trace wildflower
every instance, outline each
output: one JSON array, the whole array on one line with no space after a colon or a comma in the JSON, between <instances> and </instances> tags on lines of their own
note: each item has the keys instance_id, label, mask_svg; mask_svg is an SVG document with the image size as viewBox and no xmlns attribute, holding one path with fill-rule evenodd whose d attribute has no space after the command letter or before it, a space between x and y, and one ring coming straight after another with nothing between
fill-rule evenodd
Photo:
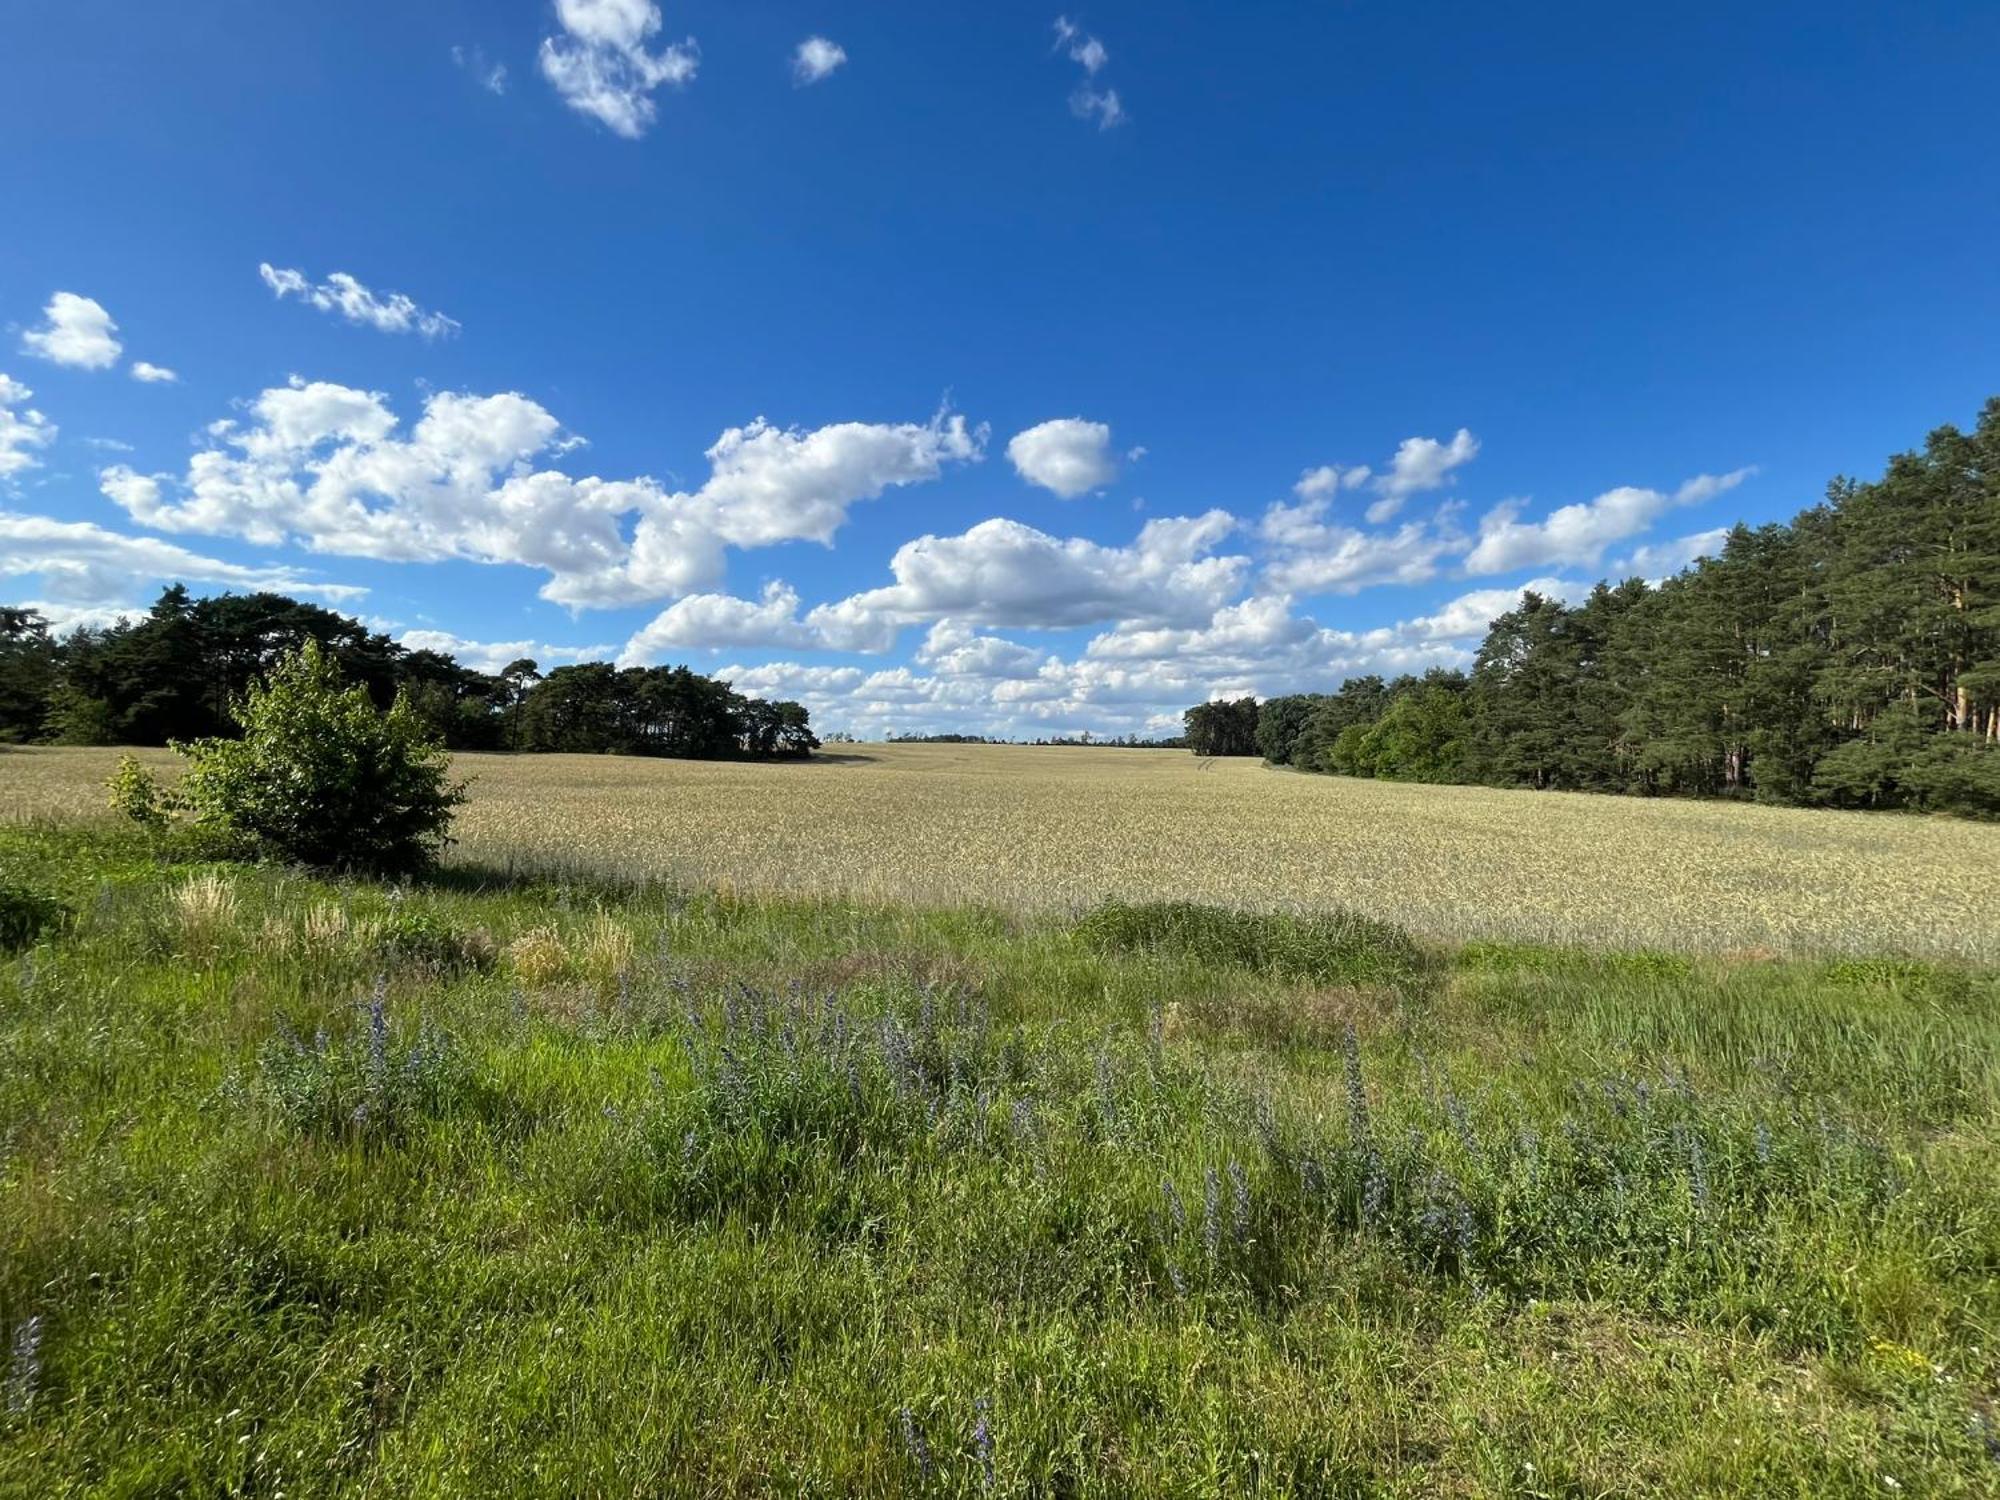
<instances>
[{"instance_id":1,"label":"wildflower","mask_svg":"<svg viewBox=\"0 0 2000 1500\"><path fill-rule=\"evenodd\" d=\"M907 1453L927 1483L933 1474L933 1463L928 1444L909 1406L905 1405L898 1410L902 1439Z\"/></svg>"},{"instance_id":2,"label":"wildflower","mask_svg":"<svg viewBox=\"0 0 2000 1500\"><path fill-rule=\"evenodd\" d=\"M991 1403L988 1398L980 1397L974 1402L977 1415L973 1436L974 1453L980 1465L983 1487L990 1490L995 1484L994 1446L989 1417Z\"/></svg>"}]
</instances>

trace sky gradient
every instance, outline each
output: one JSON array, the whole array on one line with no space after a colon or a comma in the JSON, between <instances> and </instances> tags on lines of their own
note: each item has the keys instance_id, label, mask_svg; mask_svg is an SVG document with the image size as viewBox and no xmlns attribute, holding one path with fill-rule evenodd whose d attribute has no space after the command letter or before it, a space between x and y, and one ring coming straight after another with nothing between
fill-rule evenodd
<instances>
[{"instance_id":1,"label":"sky gradient","mask_svg":"<svg viewBox=\"0 0 2000 1500\"><path fill-rule=\"evenodd\" d=\"M162 583L294 591L486 668L513 657L690 663L759 694L805 698L822 730L1158 733L1205 696L1332 687L1347 674L1459 664L1524 584L1576 594L1604 575L1670 573L1736 522L1782 519L2000 390L2000 9L1988 4L1667 7L1101 4L1085 9L497 0L327 6L24 0L0 24L0 596L72 625L143 607Z\"/></svg>"}]
</instances>

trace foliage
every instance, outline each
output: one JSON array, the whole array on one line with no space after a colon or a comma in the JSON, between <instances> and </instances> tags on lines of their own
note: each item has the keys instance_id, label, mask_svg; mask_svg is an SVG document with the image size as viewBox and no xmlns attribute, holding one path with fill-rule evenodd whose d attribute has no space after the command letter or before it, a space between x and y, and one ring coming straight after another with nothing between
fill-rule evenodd
<instances>
[{"instance_id":1,"label":"foliage","mask_svg":"<svg viewBox=\"0 0 2000 1500\"><path fill-rule=\"evenodd\" d=\"M801 757L820 747L802 704L746 699L724 683L682 667L618 669L600 662L553 670L529 690L519 712L518 747L530 751L664 755L683 758L721 758L740 753L769 757Z\"/></svg>"},{"instance_id":2,"label":"foliage","mask_svg":"<svg viewBox=\"0 0 2000 1500\"><path fill-rule=\"evenodd\" d=\"M160 829L168 819L169 806L155 775L134 757L128 754L121 757L116 769L106 783L111 809L146 829Z\"/></svg>"},{"instance_id":3,"label":"foliage","mask_svg":"<svg viewBox=\"0 0 2000 1500\"><path fill-rule=\"evenodd\" d=\"M447 844L453 811L465 800L465 783L451 779L449 757L400 696L386 713L376 708L364 688L343 686L339 666L311 639L296 653L280 659L263 682L254 683L236 710L243 731L241 739L209 739L175 747L189 762L176 796L199 824L245 835L279 858L315 867L398 873L427 869Z\"/></svg>"},{"instance_id":4,"label":"foliage","mask_svg":"<svg viewBox=\"0 0 2000 1500\"><path fill-rule=\"evenodd\" d=\"M1342 774L1655 795L1734 796L1823 806L2000 815L2000 398L1992 400L1970 434L1943 426L1873 483L1836 482L1826 503L1784 525L1733 529L1719 552L1654 588L1638 580L1600 586L1575 607L1533 592L1491 622L1470 675L1352 679L1331 695L1267 699L1259 714L1258 748L1271 763Z\"/></svg>"},{"instance_id":5,"label":"foliage","mask_svg":"<svg viewBox=\"0 0 2000 1500\"><path fill-rule=\"evenodd\" d=\"M1255 697L1246 697L1231 701L1218 700L1190 708L1184 715L1186 747L1199 756L1247 756L1258 754L1259 708Z\"/></svg>"},{"instance_id":6,"label":"foliage","mask_svg":"<svg viewBox=\"0 0 2000 1500\"><path fill-rule=\"evenodd\" d=\"M472 670L436 651L409 649L339 613L270 593L192 598L184 585L165 589L146 617L55 639L36 611L0 607L0 743L47 741L70 745L146 745L234 735L236 701L279 660L311 641L383 710L400 698L408 713L449 749L573 750L689 756L804 756L819 746L803 704L752 699L683 667L618 670L603 662L559 669L544 679L533 660L516 659L495 676Z\"/></svg>"}]
</instances>

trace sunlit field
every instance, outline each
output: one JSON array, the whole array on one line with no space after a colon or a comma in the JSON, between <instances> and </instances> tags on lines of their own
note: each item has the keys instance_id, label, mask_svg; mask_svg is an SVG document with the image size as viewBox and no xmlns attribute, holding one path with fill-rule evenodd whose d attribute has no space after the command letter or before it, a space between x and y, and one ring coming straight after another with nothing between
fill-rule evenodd
<instances>
[{"instance_id":1,"label":"sunlit field","mask_svg":"<svg viewBox=\"0 0 2000 1500\"><path fill-rule=\"evenodd\" d=\"M706 763L578 756L463 756L473 795L460 820L457 858L489 864L573 869L751 890L850 895L931 905L972 902L1025 911L1077 910L1106 897L1183 898L1265 909L1351 907L1445 939L1500 937L1584 945L1788 953L1894 952L1984 960L2000 957L2000 827L1941 819L1384 783L1298 775L1245 760L1202 761L1181 752L938 746L860 746L804 764ZM0 753L0 818L99 813L117 751L38 749Z\"/></svg>"}]
</instances>

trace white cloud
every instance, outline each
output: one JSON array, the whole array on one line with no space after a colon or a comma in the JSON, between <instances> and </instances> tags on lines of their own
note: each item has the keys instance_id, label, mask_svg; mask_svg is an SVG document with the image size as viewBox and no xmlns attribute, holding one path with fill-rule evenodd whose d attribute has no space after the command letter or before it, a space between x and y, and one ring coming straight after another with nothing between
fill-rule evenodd
<instances>
[{"instance_id":1,"label":"white cloud","mask_svg":"<svg viewBox=\"0 0 2000 1500\"><path fill-rule=\"evenodd\" d=\"M176 371L142 360L135 360L130 367L131 377L143 383L177 383L179 378Z\"/></svg>"},{"instance_id":2,"label":"white cloud","mask_svg":"<svg viewBox=\"0 0 2000 1500\"><path fill-rule=\"evenodd\" d=\"M145 615L148 607L137 603L76 604L61 600L23 599L16 602L15 607L35 612L45 619L53 636L61 636L78 629L105 629Z\"/></svg>"},{"instance_id":3,"label":"white cloud","mask_svg":"<svg viewBox=\"0 0 2000 1500\"><path fill-rule=\"evenodd\" d=\"M1453 599L1429 615L1402 622L1397 627L1398 632L1413 640L1456 640L1476 643L1485 633L1494 619L1518 606L1524 593L1531 591L1556 600L1573 601L1586 597L1592 585L1553 577L1539 577L1517 587L1474 590Z\"/></svg>"},{"instance_id":4,"label":"white cloud","mask_svg":"<svg viewBox=\"0 0 2000 1500\"><path fill-rule=\"evenodd\" d=\"M915 653L915 660L943 676L991 681L1026 680L1036 678L1051 658L1048 653L1000 637L980 634L960 620L941 620L933 626Z\"/></svg>"},{"instance_id":5,"label":"white cloud","mask_svg":"<svg viewBox=\"0 0 2000 1500\"><path fill-rule=\"evenodd\" d=\"M1057 35L1057 46L1066 52L1070 59L1084 68L1086 74L1094 76L1108 61L1108 53L1101 42L1094 36L1084 34L1068 16L1059 16L1053 24Z\"/></svg>"},{"instance_id":6,"label":"white cloud","mask_svg":"<svg viewBox=\"0 0 2000 1500\"><path fill-rule=\"evenodd\" d=\"M1448 444L1427 437L1409 437L1400 444L1387 472L1376 478L1373 484L1382 497L1367 510L1367 520L1376 525L1391 519L1411 496L1443 487L1449 481L1452 471L1470 461L1479 451L1479 441L1466 429L1460 428Z\"/></svg>"},{"instance_id":7,"label":"white cloud","mask_svg":"<svg viewBox=\"0 0 2000 1500\"><path fill-rule=\"evenodd\" d=\"M1118 472L1111 448L1111 430L1108 425L1079 418L1064 418L1047 421L1016 434L1008 443L1007 456L1022 479L1070 500L1110 483Z\"/></svg>"},{"instance_id":8,"label":"white cloud","mask_svg":"<svg viewBox=\"0 0 2000 1500\"><path fill-rule=\"evenodd\" d=\"M531 659L545 672L552 664L565 664L608 659L614 648L608 645L569 647L526 640L487 642L467 639L448 632L426 629L412 629L401 632L398 643L411 651L432 651L450 656L472 670L495 675L517 659Z\"/></svg>"},{"instance_id":9,"label":"white cloud","mask_svg":"<svg viewBox=\"0 0 2000 1500\"><path fill-rule=\"evenodd\" d=\"M1731 532L1731 527L1720 527L1657 544L1638 546L1629 555L1613 561L1606 570L1614 578L1640 577L1651 580L1660 580L1679 572L1701 558L1719 557Z\"/></svg>"},{"instance_id":10,"label":"white cloud","mask_svg":"<svg viewBox=\"0 0 2000 1500\"><path fill-rule=\"evenodd\" d=\"M1607 491L1590 501L1561 507L1539 522L1519 521L1520 501L1507 501L1494 508L1480 522L1478 542L1464 561L1469 575L1504 572L1523 567L1551 565L1595 566L1609 545L1645 530L1672 508L1702 503L1741 484L1755 469L1742 468L1720 476L1698 475L1670 493L1648 488L1623 486Z\"/></svg>"},{"instance_id":11,"label":"white cloud","mask_svg":"<svg viewBox=\"0 0 2000 1500\"><path fill-rule=\"evenodd\" d=\"M295 378L290 385L266 390L248 408L248 421L219 421L208 430L216 445L197 453L180 481L113 465L100 475L101 490L137 520L162 530L241 536L267 546L295 539L316 551L402 562L458 558L539 568L550 574L541 595L571 606L629 604L695 592L720 578L725 549L800 540L830 543L852 504L896 486L936 479L946 465L980 458L985 432L946 412L923 424L838 423L810 431L778 428L762 420L725 431L708 452L712 474L698 490L672 493L652 479L579 478L534 464L573 447L554 416L526 395L434 393L406 437L383 394Z\"/></svg>"},{"instance_id":12,"label":"white cloud","mask_svg":"<svg viewBox=\"0 0 2000 1500\"><path fill-rule=\"evenodd\" d=\"M40 464L31 450L47 448L57 436L58 428L38 410L25 405L34 393L27 387L0 372L0 485L13 476Z\"/></svg>"},{"instance_id":13,"label":"white cloud","mask_svg":"<svg viewBox=\"0 0 2000 1500\"><path fill-rule=\"evenodd\" d=\"M105 308L93 299L64 291L56 292L44 309L44 326L23 332L22 351L67 367L93 370L107 368L116 363L124 347L115 336L117 326Z\"/></svg>"},{"instance_id":14,"label":"white cloud","mask_svg":"<svg viewBox=\"0 0 2000 1500\"><path fill-rule=\"evenodd\" d=\"M1215 509L1198 517L1148 521L1131 547L1109 547L1081 538L1059 539L1007 518L987 519L958 536L925 535L901 546L890 563L896 582L811 611L806 620L828 642L843 649L885 650L899 627L951 619L965 624L1009 628L1060 629L1117 620L1172 622L1204 618L1241 588L1248 569L1248 558L1210 555L1237 525L1227 513Z\"/></svg>"},{"instance_id":15,"label":"white cloud","mask_svg":"<svg viewBox=\"0 0 2000 1500\"><path fill-rule=\"evenodd\" d=\"M1319 501L1331 499L1340 489L1353 489L1366 482L1372 471L1366 466L1356 466L1345 469L1331 464L1319 466L1302 471L1300 478L1293 486L1293 493L1300 499L1306 501Z\"/></svg>"},{"instance_id":16,"label":"white cloud","mask_svg":"<svg viewBox=\"0 0 2000 1500\"><path fill-rule=\"evenodd\" d=\"M405 294L392 292L380 297L347 272L332 272L324 283L313 283L299 270L273 267L270 263L259 263L259 276L279 299L294 295L321 311L336 312L350 322L365 325L387 333L417 332L427 339L456 333L462 327L457 321L441 313L425 310Z\"/></svg>"},{"instance_id":17,"label":"white cloud","mask_svg":"<svg viewBox=\"0 0 2000 1500\"><path fill-rule=\"evenodd\" d=\"M557 16L565 34L543 40L539 55L540 70L570 107L596 119L620 137L638 140L657 118L652 92L661 85L680 86L693 79L699 67L699 48L692 37L656 52L648 51L650 40L662 27L662 14L654 0L556 0Z\"/></svg>"},{"instance_id":18,"label":"white cloud","mask_svg":"<svg viewBox=\"0 0 2000 1500\"><path fill-rule=\"evenodd\" d=\"M1178 729L1183 709L1210 696L1331 690L1348 677L1373 671L1389 675L1470 664L1489 607L1504 610L1518 599L1519 590L1493 591L1485 601L1456 600L1434 615L1366 631L1334 630L1292 613L1290 599L1269 594L1219 606L1202 618L1171 626L1123 622L1093 638L1078 658L1066 659L975 630L959 619L934 624L910 665L874 671L848 666L810 666L791 661L722 670L741 690L804 701L824 729L845 728L868 736L908 729L949 729L1024 737L1081 732L1154 734Z\"/></svg>"},{"instance_id":19,"label":"white cloud","mask_svg":"<svg viewBox=\"0 0 2000 1500\"><path fill-rule=\"evenodd\" d=\"M847 62L847 55L843 47L827 38L815 35L800 43L796 49L792 61L792 69L795 82L802 86L822 81Z\"/></svg>"},{"instance_id":20,"label":"white cloud","mask_svg":"<svg viewBox=\"0 0 2000 1500\"><path fill-rule=\"evenodd\" d=\"M800 596L786 584L775 581L765 586L760 602L716 593L693 594L677 601L630 638L618 656L620 666L656 664L674 650L734 647L811 647L822 643L817 632L798 620Z\"/></svg>"},{"instance_id":21,"label":"white cloud","mask_svg":"<svg viewBox=\"0 0 2000 1500\"><path fill-rule=\"evenodd\" d=\"M508 86L509 74L506 64L490 62L482 48L475 46L469 49L455 45L450 50L454 64L472 75L482 88L496 95L504 95Z\"/></svg>"},{"instance_id":22,"label":"white cloud","mask_svg":"<svg viewBox=\"0 0 2000 1500\"><path fill-rule=\"evenodd\" d=\"M1067 15L1055 19L1056 48L1083 70L1083 79L1071 93L1069 101L1071 112L1080 118L1095 119L1100 130L1109 130L1125 122L1128 116L1116 89L1097 89L1093 80L1109 61L1108 51L1097 37L1086 34Z\"/></svg>"},{"instance_id":23,"label":"white cloud","mask_svg":"<svg viewBox=\"0 0 2000 1500\"><path fill-rule=\"evenodd\" d=\"M1129 116L1116 89L1097 90L1085 85L1073 90L1069 102L1072 113L1082 119L1095 119L1100 130L1109 130L1127 122Z\"/></svg>"},{"instance_id":24,"label":"white cloud","mask_svg":"<svg viewBox=\"0 0 2000 1500\"><path fill-rule=\"evenodd\" d=\"M1321 484L1312 496L1296 505L1275 504L1268 509L1259 529L1263 538L1274 547L1274 555L1265 572L1269 586L1282 594L1349 593L1380 585L1421 583L1436 575L1440 559L1459 543L1449 531L1424 523L1408 523L1392 532L1366 532L1327 519L1331 492Z\"/></svg>"},{"instance_id":25,"label":"white cloud","mask_svg":"<svg viewBox=\"0 0 2000 1500\"><path fill-rule=\"evenodd\" d=\"M135 451L133 444L118 439L101 437L90 437L83 440L88 446L102 451L123 452L127 453Z\"/></svg>"},{"instance_id":26,"label":"white cloud","mask_svg":"<svg viewBox=\"0 0 2000 1500\"><path fill-rule=\"evenodd\" d=\"M126 599L133 579L211 583L318 597L335 602L365 596L366 588L317 582L289 568L241 566L201 555L159 538L126 536L87 522L69 522L32 514L0 511L0 576L39 575L52 597L71 604L103 604Z\"/></svg>"}]
</instances>

